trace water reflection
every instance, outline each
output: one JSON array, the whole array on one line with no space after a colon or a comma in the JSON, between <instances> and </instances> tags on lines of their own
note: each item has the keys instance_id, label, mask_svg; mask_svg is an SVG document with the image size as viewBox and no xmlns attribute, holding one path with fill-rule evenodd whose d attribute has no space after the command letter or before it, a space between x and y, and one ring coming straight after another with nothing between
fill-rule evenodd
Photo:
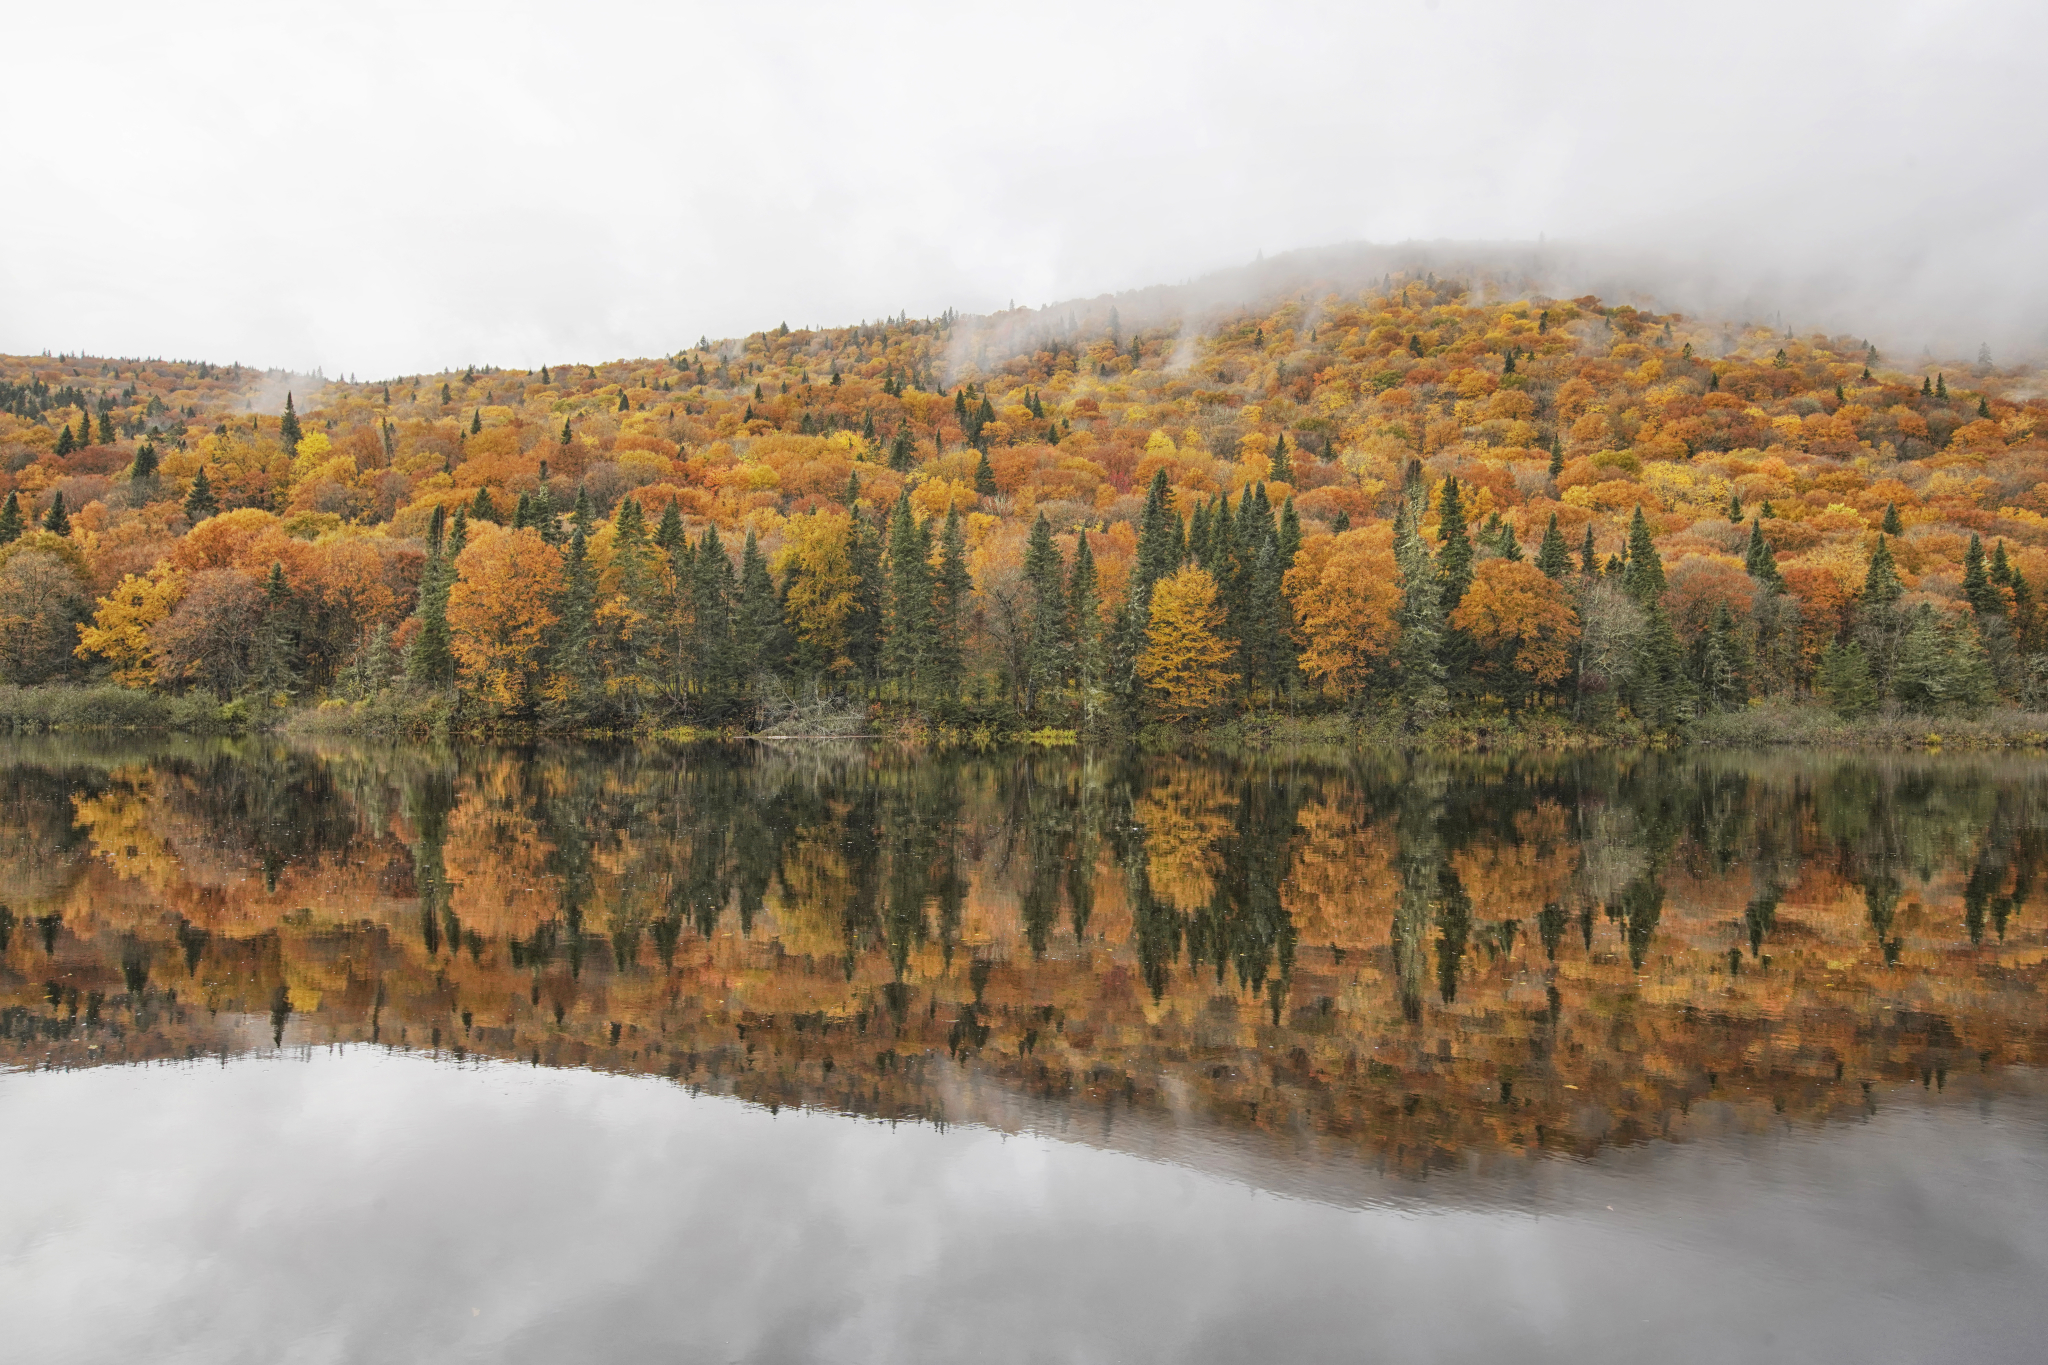
<instances>
[{"instance_id":1,"label":"water reflection","mask_svg":"<svg viewBox=\"0 0 2048 1365\"><path fill-rule=\"evenodd\" d=\"M15 1065L80 1065L355 1041L536 1064L645 1072L756 1102L893 1118L1051 1128L1133 1148L1190 1135L1284 1155L1312 1151L1411 1174L1506 1154L1571 1151L1864 1113L1896 1085L1987 1087L2044 1058L2043 935L2034 887L2048 841L2048 773L2022 762L1649 756L1450 766L1375 759L1246 763L1053 754L985 760L878 751L294 748L259 742L116 747L16 741L0 755L0 1055Z\"/></svg>"}]
</instances>

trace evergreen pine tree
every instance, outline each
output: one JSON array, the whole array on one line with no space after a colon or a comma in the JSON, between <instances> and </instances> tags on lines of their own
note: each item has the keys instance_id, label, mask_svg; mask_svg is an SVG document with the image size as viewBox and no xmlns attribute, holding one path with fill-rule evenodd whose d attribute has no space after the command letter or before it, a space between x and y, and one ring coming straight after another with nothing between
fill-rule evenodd
<instances>
[{"instance_id":1,"label":"evergreen pine tree","mask_svg":"<svg viewBox=\"0 0 2048 1365\"><path fill-rule=\"evenodd\" d=\"M1447 703L1444 668L1441 659L1443 626L1441 572L1415 522L1415 507L1406 497L1397 504L1394 529L1395 558L1401 582L1402 599L1396 615L1400 631L1396 645L1397 682L1410 728L1421 729L1441 715Z\"/></svg>"},{"instance_id":2,"label":"evergreen pine tree","mask_svg":"<svg viewBox=\"0 0 2048 1365\"><path fill-rule=\"evenodd\" d=\"M1975 612L1980 616L1995 614L2002 610L2003 604L2002 596L1989 580L1986 559L1979 535L1973 532L1964 557L1963 593Z\"/></svg>"},{"instance_id":3,"label":"evergreen pine tree","mask_svg":"<svg viewBox=\"0 0 2048 1365\"><path fill-rule=\"evenodd\" d=\"M295 605L280 563L274 562L265 584L262 614L254 644L250 694L266 704L296 692L298 686Z\"/></svg>"},{"instance_id":4,"label":"evergreen pine tree","mask_svg":"<svg viewBox=\"0 0 2048 1365\"><path fill-rule=\"evenodd\" d=\"M957 508L949 508L940 539L940 560L935 587L935 633L939 643L934 675L942 695L950 699L958 696L964 665L964 613L972 584L967 562L963 523Z\"/></svg>"},{"instance_id":5,"label":"evergreen pine tree","mask_svg":"<svg viewBox=\"0 0 2048 1365\"><path fill-rule=\"evenodd\" d=\"M480 406L474 410L472 422L469 429L470 434L480 434L482 430L481 417L481 411Z\"/></svg>"},{"instance_id":6,"label":"evergreen pine tree","mask_svg":"<svg viewBox=\"0 0 2048 1365\"><path fill-rule=\"evenodd\" d=\"M692 635L693 671L712 711L722 711L739 681L733 623L736 582L733 567L714 526L707 526L695 550L691 587L694 623Z\"/></svg>"},{"instance_id":7,"label":"evergreen pine tree","mask_svg":"<svg viewBox=\"0 0 2048 1365\"><path fill-rule=\"evenodd\" d=\"M101 445L111 444L115 441L116 435L110 413L104 411L99 415L97 441Z\"/></svg>"},{"instance_id":8,"label":"evergreen pine tree","mask_svg":"<svg viewBox=\"0 0 2048 1365\"><path fill-rule=\"evenodd\" d=\"M1876 704L1876 693L1868 661L1860 644L1852 641L1846 644L1831 641L1823 651L1816 676L1817 688L1832 709L1846 720L1867 714Z\"/></svg>"},{"instance_id":9,"label":"evergreen pine tree","mask_svg":"<svg viewBox=\"0 0 2048 1365\"><path fill-rule=\"evenodd\" d=\"M848 617L847 655L862 678L872 682L877 671L883 627L883 612L886 590L881 567L881 547L877 530L862 512L854 510L849 529L849 566L855 581L854 606Z\"/></svg>"},{"instance_id":10,"label":"evergreen pine tree","mask_svg":"<svg viewBox=\"0 0 2048 1365\"><path fill-rule=\"evenodd\" d=\"M480 486L470 508L470 516L473 521L498 522L499 515L486 487Z\"/></svg>"},{"instance_id":11,"label":"evergreen pine tree","mask_svg":"<svg viewBox=\"0 0 2048 1365\"><path fill-rule=\"evenodd\" d=\"M596 617L598 586L596 568L589 558L586 527L576 525L571 532L563 559L563 584L559 600L551 656L552 688L550 694L551 709L571 723L588 723L596 719L603 699L603 681L598 659L598 627Z\"/></svg>"},{"instance_id":12,"label":"evergreen pine tree","mask_svg":"<svg viewBox=\"0 0 2048 1365\"><path fill-rule=\"evenodd\" d=\"M979 455L974 473L974 488L977 495L984 497L994 497L999 495L1000 490L986 451L982 451Z\"/></svg>"},{"instance_id":13,"label":"evergreen pine tree","mask_svg":"<svg viewBox=\"0 0 2048 1365\"><path fill-rule=\"evenodd\" d=\"M1898 576L1888 540L1881 538L1869 562L1862 598L1866 606L1895 606L1903 595L1903 586Z\"/></svg>"},{"instance_id":14,"label":"evergreen pine tree","mask_svg":"<svg viewBox=\"0 0 2048 1365\"><path fill-rule=\"evenodd\" d=\"M1727 519L1730 524L1739 524L1743 518L1743 513L1740 498L1735 492L1731 491L1727 511Z\"/></svg>"},{"instance_id":15,"label":"evergreen pine tree","mask_svg":"<svg viewBox=\"0 0 2048 1365\"><path fill-rule=\"evenodd\" d=\"M52 501L41 523L42 529L59 536L68 536L70 532L70 519L66 506L64 493L61 488L54 493Z\"/></svg>"},{"instance_id":16,"label":"evergreen pine tree","mask_svg":"<svg viewBox=\"0 0 2048 1365\"><path fill-rule=\"evenodd\" d=\"M1075 559L1068 585L1068 632L1072 647L1073 667L1085 714L1092 719L1095 708L1095 695L1100 691L1104 678L1099 582L1093 556L1085 528L1077 536Z\"/></svg>"},{"instance_id":17,"label":"evergreen pine tree","mask_svg":"<svg viewBox=\"0 0 2048 1365\"><path fill-rule=\"evenodd\" d=\"M286 405L280 428L281 438L287 455L295 454L298 445L303 437L298 418L295 412L292 395L288 392Z\"/></svg>"},{"instance_id":18,"label":"evergreen pine tree","mask_svg":"<svg viewBox=\"0 0 2048 1365\"><path fill-rule=\"evenodd\" d=\"M1623 587L1638 603L1647 607L1661 600L1666 585L1662 563L1640 504L1638 504L1630 524L1628 547L1628 565Z\"/></svg>"},{"instance_id":19,"label":"evergreen pine tree","mask_svg":"<svg viewBox=\"0 0 2048 1365\"><path fill-rule=\"evenodd\" d=\"M1333 517L1330 524L1331 534L1340 535L1352 529L1348 510L1340 508Z\"/></svg>"},{"instance_id":20,"label":"evergreen pine tree","mask_svg":"<svg viewBox=\"0 0 2048 1365\"><path fill-rule=\"evenodd\" d=\"M771 653L781 626L780 609L766 558L760 550L754 532L750 527L744 543L739 581L739 598L733 621L733 658L736 675L743 682L748 681L771 664Z\"/></svg>"},{"instance_id":21,"label":"evergreen pine tree","mask_svg":"<svg viewBox=\"0 0 2048 1365\"><path fill-rule=\"evenodd\" d=\"M896 683L901 695L915 704L931 690L931 657L934 644L932 578L927 556L928 541L914 519L907 496L898 499L890 521L888 549L889 585L883 665L885 674Z\"/></svg>"},{"instance_id":22,"label":"evergreen pine tree","mask_svg":"<svg viewBox=\"0 0 2048 1365\"><path fill-rule=\"evenodd\" d=\"M1595 548L1593 528L1589 523L1585 529L1580 554L1580 572L1584 577L1591 578L1598 576L1600 566Z\"/></svg>"},{"instance_id":23,"label":"evergreen pine tree","mask_svg":"<svg viewBox=\"0 0 2048 1365\"><path fill-rule=\"evenodd\" d=\"M566 416L559 437L559 445L566 447L572 443L572 430L570 421Z\"/></svg>"},{"instance_id":24,"label":"evergreen pine tree","mask_svg":"<svg viewBox=\"0 0 2048 1365\"><path fill-rule=\"evenodd\" d=\"M1549 477L1555 479L1562 474L1565 462L1561 436L1554 435L1550 449L1550 457L1548 469Z\"/></svg>"},{"instance_id":25,"label":"evergreen pine tree","mask_svg":"<svg viewBox=\"0 0 2048 1365\"><path fill-rule=\"evenodd\" d=\"M1881 528L1886 535L1900 535L1903 531L1903 525L1894 502L1888 502Z\"/></svg>"},{"instance_id":26,"label":"evergreen pine tree","mask_svg":"<svg viewBox=\"0 0 2048 1365\"><path fill-rule=\"evenodd\" d=\"M1456 477L1449 477L1444 482L1440 504L1439 544L1436 559L1442 584L1441 605L1446 619L1455 611L1472 579L1473 548L1469 539L1461 489Z\"/></svg>"},{"instance_id":27,"label":"evergreen pine tree","mask_svg":"<svg viewBox=\"0 0 2048 1365\"><path fill-rule=\"evenodd\" d=\"M1561 579L1571 568L1571 558L1568 545L1559 527L1557 514L1551 513L1540 547L1535 566L1548 577L1554 580Z\"/></svg>"},{"instance_id":28,"label":"evergreen pine tree","mask_svg":"<svg viewBox=\"0 0 2048 1365\"><path fill-rule=\"evenodd\" d=\"M0 505L0 544L11 544L21 536L24 526L17 493L10 491L7 496L4 505Z\"/></svg>"},{"instance_id":29,"label":"evergreen pine tree","mask_svg":"<svg viewBox=\"0 0 2048 1365\"><path fill-rule=\"evenodd\" d=\"M218 513L218 504L207 475L206 469L202 466L196 475L185 500L184 509L187 519L194 525Z\"/></svg>"},{"instance_id":30,"label":"evergreen pine tree","mask_svg":"<svg viewBox=\"0 0 2048 1365\"><path fill-rule=\"evenodd\" d=\"M159 455L152 441L146 438L138 448L130 469L131 486L146 489L153 487L159 467Z\"/></svg>"},{"instance_id":31,"label":"evergreen pine tree","mask_svg":"<svg viewBox=\"0 0 2048 1365\"><path fill-rule=\"evenodd\" d=\"M59 432L53 454L60 458L72 454L77 447L69 424L59 426Z\"/></svg>"},{"instance_id":32,"label":"evergreen pine tree","mask_svg":"<svg viewBox=\"0 0 2048 1365\"><path fill-rule=\"evenodd\" d=\"M1065 568L1049 524L1041 511L1033 525L1026 549L1023 567L1028 602L1025 707L1028 715L1038 717L1042 701L1061 686L1070 658Z\"/></svg>"},{"instance_id":33,"label":"evergreen pine tree","mask_svg":"<svg viewBox=\"0 0 2048 1365\"><path fill-rule=\"evenodd\" d=\"M1945 381L1945 375L1937 374L1935 384L1934 395L1937 401L1947 401L1948 393Z\"/></svg>"},{"instance_id":34,"label":"evergreen pine tree","mask_svg":"<svg viewBox=\"0 0 2048 1365\"><path fill-rule=\"evenodd\" d=\"M1299 518L1295 508L1294 498L1290 495L1283 506L1277 534L1280 565L1283 574L1294 565L1302 542L1302 534Z\"/></svg>"}]
</instances>

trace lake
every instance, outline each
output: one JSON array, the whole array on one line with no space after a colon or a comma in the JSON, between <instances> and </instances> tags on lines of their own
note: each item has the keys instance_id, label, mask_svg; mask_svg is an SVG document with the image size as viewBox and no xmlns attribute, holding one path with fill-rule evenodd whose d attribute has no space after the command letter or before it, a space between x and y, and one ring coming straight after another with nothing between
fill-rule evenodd
<instances>
[{"instance_id":1,"label":"lake","mask_svg":"<svg viewBox=\"0 0 2048 1365\"><path fill-rule=\"evenodd\" d=\"M1232 760L1062 751L951 757L873 747L512 748L15 740L0 758L0 1309L10 1358L50 1361L890 1361L2039 1360L2048 1323L2047 764L2019 758L1675 754L1448 762L1368 755Z\"/></svg>"}]
</instances>

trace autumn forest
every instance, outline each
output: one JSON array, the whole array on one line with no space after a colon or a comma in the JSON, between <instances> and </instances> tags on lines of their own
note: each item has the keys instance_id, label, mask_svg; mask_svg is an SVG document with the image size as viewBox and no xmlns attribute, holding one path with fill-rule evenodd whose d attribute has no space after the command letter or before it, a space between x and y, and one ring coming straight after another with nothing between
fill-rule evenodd
<instances>
[{"instance_id":1,"label":"autumn forest","mask_svg":"<svg viewBox=\"0 0 2048 1365\"><path fill-rule=\"evenodd\" d=\"M1202 319L1124 319L1110 306L766 330L649 359L328 382L223 365L68 356L0 359L0 682L195 699L246 720L312 710L340 725L812 731L875 721L964 732L1121 732L1244 716L1392 717L1409 732L1475 713L1664 732L1765 699L1823 704L1841 716L2039 705L2048 693L2048 624L2034 599L2048 572L2048 408L2032 373L1992 362L1906 364L1858 337L1815 335L1507 290L1497 281L1388 276L1361 292L1306 291Z\"/></svg>"}]
</instances>

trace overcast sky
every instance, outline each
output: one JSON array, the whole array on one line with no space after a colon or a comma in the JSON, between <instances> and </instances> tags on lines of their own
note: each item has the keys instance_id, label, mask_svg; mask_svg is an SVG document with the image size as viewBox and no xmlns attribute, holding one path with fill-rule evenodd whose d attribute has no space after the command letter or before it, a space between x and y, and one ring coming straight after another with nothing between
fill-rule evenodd
<instances>
[{"instance_id":1,"label":"overcast sky","mask_svg":"<svg viewBox=\"0 0 2048 1365\"><path fill-rule=\"evenodd\" d=\"M1335 4L970 4L292 3L177 3L24 6L7 17L7 207L0 215L0 349L237 360L373 377L480 362L510 365L666 353L707 334L1053 301L1184 278L1290 249L1358 240L1545 238L1660 255L1677 305L1701 282L1789 302L1787 322L1880 334L1899 346L2048 345L2047 7L2040 0L1517 4L1446 0Z\"/></svg>"}]
</instances>

